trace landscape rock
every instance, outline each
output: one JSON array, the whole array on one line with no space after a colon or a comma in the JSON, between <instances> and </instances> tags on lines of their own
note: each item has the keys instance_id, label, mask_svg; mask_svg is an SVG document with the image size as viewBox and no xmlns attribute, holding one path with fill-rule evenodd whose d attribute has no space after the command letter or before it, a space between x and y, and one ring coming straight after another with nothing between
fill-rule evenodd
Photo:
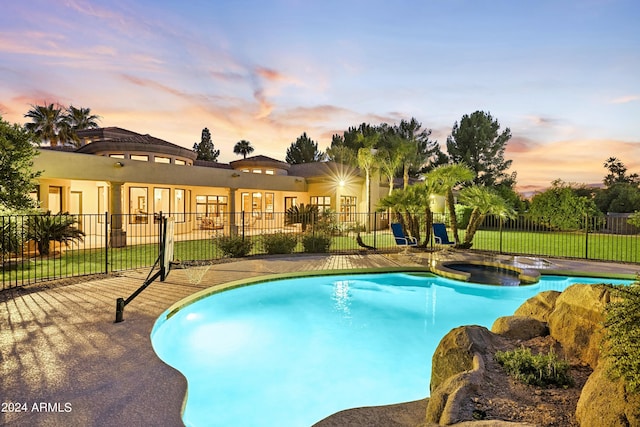
<instances>
[{"instance_id":1,"label":"landscape rock","mask_svg":"<svg viewBox=\"0 0 640 427\"><path fill-rule=\"evenodd\" d=\"M555 291L545 291L539 293L525 301L514 313L514 315L531 317L545 323L548 322L548 317L555 307L556 301L561 292Z\"/></svg>"},{"instance_id":2,"label":"landscape rock","mask_svg":"<svg viewBox=\"0 0 640 427\"><path fill-rule=\"evenodd\" d=\"M467 420L472 420L474 407L473 397L478 395L485 382L485 368L486 358L492 358L496 350L503 347L503 339L482 326L464 326L452 330L442 339L434 353L432 364L431 393L427 407L426 422L447 425Z\"/></svg>"},{"instance_id":3,"label":"landscape rock","mask_svg":"<svg viewBox=\"0 0 640 427\"><path fill-rule=\"evenodd\" d=\"M473 358L475 353L484 354L489 352L493 353L497 336L484 327L473 325L475 326L464 326L453 329L441 340L433 355L432 362L432 373L430 386L432 395L434 391L447 379L459 373L471 370L473 369Z\"/></svg>"},{"instance_id":4,"label":"landscape rock","mask_svg":"<svg viewBox=\"0 0 640 427\"><path fill-rule=\"evenodd\" d=\"M561 344L567 357L576 358L580 361L586 363L594 369L598 362L600 344L604 334L602 323L604 316L604 309L610 298L610 292L605 287L578 284L568 287L556 300L555 307L548 320L550 335Z\"/></svg>"},{"instance_id":5,"label":"landscape rock","mask_svg":"<svg viewBox=\"0 0 640 427\"><path fill-rule=\"evenodd\" d=\"M584 386L577 405L576 417L581 427L599 427L603 426L618 427L640 426L640 393L631 394L626 391L623 383L619 380L613 381L606 376L607 364L603 360L591 375Z\"/></svg>"},{"instance_id":6,"label":"landscape rock","mask_svg":"<svg viewBox=\"0 0 640 427\"><path fill-rule=\"evenodd\" d=\"M496 319L491 328L491 332L498 334L510 339L521 340L528 340L536 337L549 335L549 330L546 323L532 317L524 316L506 316Z\"/></svg>"}]
</instances>

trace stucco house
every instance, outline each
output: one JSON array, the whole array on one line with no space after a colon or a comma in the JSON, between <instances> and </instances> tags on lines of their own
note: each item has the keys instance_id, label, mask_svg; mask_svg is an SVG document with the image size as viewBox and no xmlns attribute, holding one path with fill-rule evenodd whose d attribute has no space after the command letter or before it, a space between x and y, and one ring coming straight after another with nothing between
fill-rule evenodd
<instances>
[{"instance_id":1,"label":"stucco house","mask_svg":"<svg viewBox=\"0 0 640 427\"><path fill-rule=\"evenodd\" d=\"M38 180L37 198L42 208L53 213L66 212L73 214L115 214L110 225L110 239L116 246L119 239L139 228L152 226L149 214L163 212L172 214L176 220L176 233L185 233L200 227L237 227L241 212L245 220L259 218L263 227L268 228L270 223L277 221L277 213L285 212L289 207L303 203L318 205L320 210L329 209L339 213L342 221L355 221L358 213L373 212L378 200L388 193L388 184L378 178L372 179L370 194L370 207L365 206L367 198L363 175L357 169L330 162L325 162L291 165L275 159L258 155L226 164L196 160L196 154L191 150L154 137L115 127L108 127L77 132L83 142L80 147L41 148L34 162L34 169L42 172Z\"/></svg>"}]
</instances>

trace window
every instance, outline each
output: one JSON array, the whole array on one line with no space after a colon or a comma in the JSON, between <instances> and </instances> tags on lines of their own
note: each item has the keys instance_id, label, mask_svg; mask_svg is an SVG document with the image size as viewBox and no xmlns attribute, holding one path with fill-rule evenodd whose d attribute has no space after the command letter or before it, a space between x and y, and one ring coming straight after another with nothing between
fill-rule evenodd
<instances>
[{"instance_id":1,"label":"window","mask_svg":"<svg viewBox=\"0 0 640 427\"><path fill-rule=\"evenodd\" d=\"M265 193L265 219L270 220L274 219L274 193Z\"/></svg>"},{"instance_id":2,"label":"window","mask_svg":"<svg viewBox=\"0 0 640 427\"><path fill-rule=\"evenodd\" d=\"M227 211L227 196L203 195L198 195L196 198L196 219L200 220L206 217L210 218L219 217L223 217Z\"/></svg>"},{"instance_id":3,"label":"window","mask_svg":"<svg viewBox=\"0 0 640 427\"><path fill-rule=\"evenodd\" d=\"M298 205L297 201L297 197L285 197L284 200L284 206L285 212L289 210L291 207L296 206Z\"/></svg>"},{"instance_id":4,"label":"window","mask_svg":"<svg viewBox=\"0 0 640 427\"><path fill-rule=\"evenodd\" d=\"M174 164L179 165L186 165L186 162L184 160L176 159L174 160Z\"/></svg>"},{"instance_id":5,"label":"window","mask_svg":"<svg viewBox=\"0 0 640 427\"><path fill-rule=\"evenodd\" d=\"M146 224L148 221L147 212L148 200L148 187L130 187L129 192L129 211L130 217L129 222L132 224Z\"/></svg>"},{"instance_id":6,"label":"window","mask_svg":"<svg viewBox=\"0 0 640 427\"><path fill-rule=\"evenodd\" d=\"M263 208L262 203L262 193L252 193L252 212L253 216L260 217L261 217L262 212Z\"/></svg>"},{"instance_id":7,"label":"window","mask_svg":"<svg viewBox=\"0 0 640 427\"><path fill-rule=\"evenodd\" d=\"M242 169L241 171L245 173L251 172L248 170L250 169Z\"/></svg>"},{"instance_id":8,"label":"window","mask_svg":"<svg viewBox=\"0 0 640 427\"><path fill-rule=\"evenodd\" d=\"M267 169L266 171L265 169L265 174L270 175L274 175L274 170L272 169Z\"/></svg>"},{"instance_id":9,"label":"window","mask_svg":"<svg viewBox=\"0 0 640 427\"><path fill-rule=\"evenodd\" d=\"M29 197L34 200L37 204L39 207L40 203L40 196L39 198L40 192L40 186L36 186L36 188L32 191L29 193Z\"/></svg>"},{"instance_id":10,"label":"window","mask_svg":"<svg viewBox=\"0 0 640 427\"><path fill-rule=\"evenodd\" d=\"M260 169L252 169L252 173L257 174L261 174L262 172L262 170Z\"/></svg>"},{"instance_id":11,"label":"window","mask_svg":"<svg viewBox=\"0 0 640 427\"><path fill-rule=\"evenodd\" d=\"M123 154L109 154L109 157L112 158L121 159L125 159L125 155Z\"/></svg>"},{"instance_id":12,"label":"window","mask_svg":"<svg viewBox=\"0 0 640 427\"><path fill-rule=\"evenodd\" d=\"M56 214L62 212L62 187L51 186L49 187L48 204L48 208L52 214Z\"/></svg>"},{"instance_id":13,"label":"window","mask_svg":"<svg viewBox=\"0 0 640 427\"><path fill-rule=\"evenodd\" d=\"M148 155L132 155L130 156L131 160L142 161L148 162L149 158Z\"/></svg>"},{"instance_id":14,"label":"window","mask_svg":"<svg viewBox=\"0 0 640 427\"><path fill-rule=\"evenodd\" d=\"M185 189L174 189L174 217L176 222L185 222L186 200L185 193Z\"/></svg>"},{"instance_id":15,"label":"window","mask_svg":"<svg viewBox=\"0 0 640 427\"><path fill-rule=\"evenodd\" d=\"M356 222L356 197L352 196L340 196L340 222Z\"/></svg>"},{"instance_id":16,"label":"window","mask_svg":"<svg viewBox=\"0 0 640 427\"><path fill-rule=\"evenodd\" d=\"M154 162L157 163L171 164L171 159L166 157L162 157L156 156L154 158Z\"/></svg>"},{"instance_id":17,"label":"window","mask_svg":"<svg viewBox=\"0 0 640 427\"><path fill-rule=\"evenodd\" d=\"M329 196L312 196L310 199L310 203L313 205L317 205L318 207L318 211L321 213L327 210L331 210L331 197Z\"/></svg>"},{"instance_id":18,"label":"window","mask_svg":"<svg viewBox=\"0 0 640 427\"><path fill-rule=\"evenodd\" d=\"M159 214L161 211L164 215L170 213L170 188L154 188L154 214ZM154 215L154 221L159 223L159 216Z\"/></svg>"}]
</instances>

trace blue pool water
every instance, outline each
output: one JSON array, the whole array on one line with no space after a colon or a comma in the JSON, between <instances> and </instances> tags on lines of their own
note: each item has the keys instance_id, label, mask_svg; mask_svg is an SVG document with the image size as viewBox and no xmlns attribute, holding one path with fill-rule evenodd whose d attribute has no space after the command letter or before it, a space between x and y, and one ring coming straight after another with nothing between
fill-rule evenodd
<instances>
[{"instance_id":1,"label":"blue pool water","mask_svg":"<svg viewBox=\"0 0 640 427\"><path fill-rule=\"evenodd\" d=\"M428 396L432 355L442 336L457 326L474 324L490 327L496 318L511 314L526 299L544 290L562 290L573 283L631 283L619 280L543 276L538 284L524 287L506 287L469 284L439 277L390 273L313 277L275 281L239 288L209 296L185 307L168 319L163 313L152 331L153 347L160 358L183 373L188 381L188 398L183 418L186 426L308 426L338 411L352 407L381 405L421 399Z\"/></svg>"}]
</instances>

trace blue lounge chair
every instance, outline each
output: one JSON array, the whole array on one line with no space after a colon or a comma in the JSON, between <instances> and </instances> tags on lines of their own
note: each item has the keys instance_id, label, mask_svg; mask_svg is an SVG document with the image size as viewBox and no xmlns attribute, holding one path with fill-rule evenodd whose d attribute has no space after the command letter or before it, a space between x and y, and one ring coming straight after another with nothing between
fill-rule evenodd
<instances>
[{"instance_id":1,"label":"blue lounge chair","mask_svg":"<svg viewBox=\"0 0 640 427\"><path fill-rule=\"evenodd\" d=\"M449 240L445 224L443 223L433 223L433 233L436 244L447 245L453 245L456 243Z\"/></svg>"},{"instance_id":2,"label":"blue lounge chair","mask_svg":"<svg viewBox=\"0 0 640 427\"><path fill-rule=\"evenodd\" d=\"M402 224L398 223L392 223L391 228L397 245L405 247L405 250L408 250L408 248L413 246L417 246L418 243L416 237L406 236L405 235L402 228Z\"/></svg>"}]
</instances>

